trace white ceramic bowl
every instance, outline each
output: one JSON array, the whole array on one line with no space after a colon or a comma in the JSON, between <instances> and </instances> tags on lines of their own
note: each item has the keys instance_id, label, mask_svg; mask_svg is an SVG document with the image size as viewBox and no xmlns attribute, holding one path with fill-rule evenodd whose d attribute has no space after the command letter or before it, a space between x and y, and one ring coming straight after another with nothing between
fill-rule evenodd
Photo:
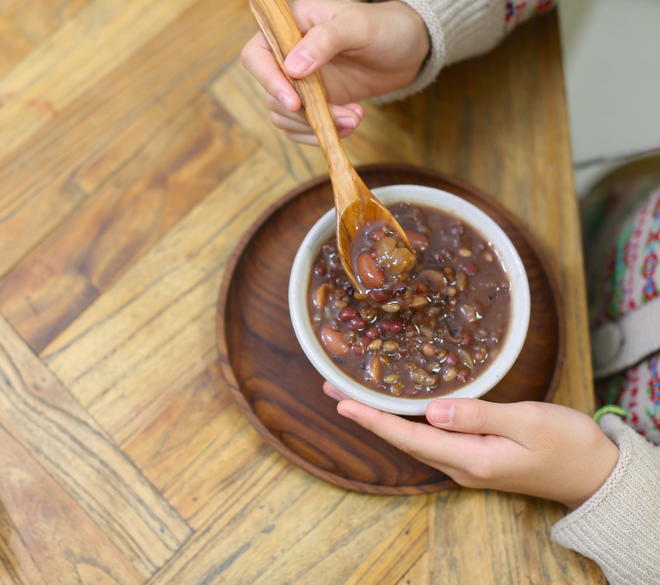
<instances>
[{"instance_id":1,"label":"white ceramic bowl","mask_svg":"<svg viewBox=\"0 0 660 585\"><path fill-rule=\"evenodd\" d=\"M496 385L513 365L519 354L527 334L530 310L530 296L527 276L522 262L513 244L503 230L488 216L476 207L461 198L442 190L418 185L392 185L372 190L385 205L403 201L434 208L454 216L476 229L495 249L506 272L510 283L511 309L508 331L500 346L500 351L488 367L473 381L445 395L428 398L409 398L387 395L368 388L352 378L341 370L326 353L314 332L308 306L308 290L312 266L322 244L335 232L335 212L332 208L318 220L305 237L294 260L289 285L289 309L295 333L304 353L320 374L349 397L380 410L407 415L418 415L424 413L429 402L438 398L450 398L479 397Z\"/></svg>"}]
</instances>

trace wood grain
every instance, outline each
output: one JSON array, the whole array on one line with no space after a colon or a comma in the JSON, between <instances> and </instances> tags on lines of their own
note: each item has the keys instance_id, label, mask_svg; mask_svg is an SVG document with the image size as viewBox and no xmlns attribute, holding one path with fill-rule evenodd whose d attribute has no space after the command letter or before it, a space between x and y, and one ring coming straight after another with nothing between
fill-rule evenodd
<instances>
[{"instance_id":1,"label":"wood grain","mask_svg":"<svg viewBox=\"0 0 660 585\"><path fill-rule=\"evenodd\" d=\"M12 150L5 144L0 145L0 183L13 185L11 191L0 192L0 275L4 273L69 215L85 198L106 182L121 190L125 186L114 173L140 152L154 135L184 108L192 108L191 101L235 56L251 31L245 27L253 21L239 0L225 1L216 17L224 19L228 33L218 37L216 25L207 15L216 10L217 2L206 0L197 2L179 14L179 18L163 27L151 40L134 39L135 51L127 55L122 67L100 68L105 74L83 92L76 90L77 99L68 99L29 135L22 136L20 146ZM7 93L13 96L0 111L0 118L10 106L21 109L29 118L35 106L20 99L23 94L14 89ZM94 34L107 38L111 33L97 23ZM105 10L114 3L103 0L89 7L106 4ZM0 121L0 128L15 128L12 124ZM62 57L55 53L48 52L47 59ZM109 15L104 12L96 17L104 21ZM74 30L69 33L74 42L78 33ZM152 9L159 11L159 5L151 1ZM166 2L166 6L175 7L179 2ZM51 62L45 58L47 71ZM109 19L107 26L115 24ZM140 29L132 29L136 35Z\"/></svg>"},{"instance_id":2,"label":"wood grain","mask_svg":"<svg viewBox=\"0 0 660 585\"><path fill-rule=\"evenodd\" d=\"M396 567L401 555L412 561L403 551L420 543L417 514L425 508L426 496L390 499L347 492L321 482L309 482L305 473L289 465L281 466L282 458L272 453L249 478L242 477L223 492L224 497L217 500L218 507L184 549L149 583L158 584L179 584L185 577L195 583L230 583L234 585L303 585L309 583L328 585L349 582L354 571L370 582L392 569L394 583L405 569ZM383 554L383 539L393 542L397 555L387 557L386 563L373 574L365 571L365 563L370 564L376 560L367 558L366 551ZM262 563L254 559L269 559Z\"/></svg>"},{"instance_id":3,"label":"wood grain","mask_svg":"<svg viewBox=\"0 0 660 585\"><path fill-rule=\"evenodd\" d=\"M40 361L32 354L4 320L0 319L0 335L3 341L0 357L0 424L12 440L39 462L46 472L66 488L68 495L91 516L98 530L129 558L142 576L147 576L168 559L188 536L189 529L165 499L160 496L98 426L85 410L74 400ZM4 441L0 441L8 450L16 450ZM21 485L20 473L12 482Z\"/></svg>"},{"instance_id":4,"label":"wood grain","mask_svg":"<svg viewBox=\"0 0 660 585\"><path fill-rule=\"evenodd\" d=\"M2 13L0 13L0 75L4 75L23 58L61 26L75 17L88 0L36 0L28 3L21 0L4 0L2 6Z\"/></svg>"},{"instance_id":5,"label":"wood grain","mask_svg":"<svg viewBox=\"0 0 660 585\"><path fill-rule=\"evenodd\" d=\"M44 360L77 398L116 440L123 441L170 396L169 389L179 384L184 384L206 368L215 359L214 324L215 303L223 268L238 238L260 211L269 205L277 194L291 187L292 183L265 153L257 153L237 169L170 231L104 295L41 352Z\"/></svg>"},{"instance_id":6,"label":"wood grain","mask_svg":"<svg viewBox=\"0 0 660 585\"><path fill-rule=\"evenodd\" d=\"M3 0L0 11L0 583L15 585L297 584L423 585L461 583L603 583L603 577L591 562L549 542L549 526L564 513L558 506L527 498L456 489L438 495L387 497L346 492L303 472L265 442L235 404L222 377L215 336L215 310L219 287L235 247L258 216L291 189L325 170L320 150L289 143L269 124L262 91L237 61L240 48L257 30L245 0ZM365 121L343 145L355 165L388 162L422 165L467 180L500 201L534 234L562 293L568 357L555 398L587 412L593 407L577 209L574 199L556 18L550 15L523 26L491 54L445 70L434 87L404 102L383 106L367 103Z\"/></svg>"},{"instance_id":7,"label":"wood grain","mask_svg":"<svg viewBox=\"0 0 660 585\"><path fill-rule=\"evenodd\" d=\"M212 99L203 93L185 110L168 122L114 176L113 182L104 185L86 200L10 272L0 282L0 311L7 316L35 351L40 351L64 329L155 243L254 150L255 144ZM86 246L80 247L80 241L88 242Z\"/></svg>"},{"instance_id":8,"label":"wood grain","mask_svg":"<svg viewBox=\"0 0 660 585\"><path fill-rule=\"evenodd\" d=\"M28 583L38 585L85 583L110 583L132 585L141 584L150 571L142 572L121 549L113 545L112 541L76 500L75 496L62 487L32 456L29 449L19 443L4 427L0 427L0 442L2 449L0 496L4 505L11 510L11 515L7 512L1 517L7 535L0 540L0 549L2 556L0 579L2 583ZM24 582L22 576L27 573L31 579Z\"/></svg>"}]
</instances>

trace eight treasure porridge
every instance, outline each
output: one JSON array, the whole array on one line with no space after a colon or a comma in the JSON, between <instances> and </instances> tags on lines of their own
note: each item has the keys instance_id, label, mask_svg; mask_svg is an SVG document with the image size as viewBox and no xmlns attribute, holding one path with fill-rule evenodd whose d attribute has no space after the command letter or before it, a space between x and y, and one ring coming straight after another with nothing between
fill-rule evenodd
<instances>
[{"instance_id":1,"label":"eight treasure porridge","mask_svg":"<svg viewBox=\"0 0 660 585\"><path fill-rule=\"evenodd\" d=\"M354 243L352 263L362 291L356 290L342 268L334 236L325 243L314 262L309 291L309 307L314 330L326 352L343 371L367 387L390 395L420 398L445 394L475 379L493 360L507 332L510 312L509 282L495 250L472 227L452 216L423 206L401 203L390 206L390 210L406 232L414 251L410 252L389 226L375 222L365 226Z\"/></svg>"}]
</instances>

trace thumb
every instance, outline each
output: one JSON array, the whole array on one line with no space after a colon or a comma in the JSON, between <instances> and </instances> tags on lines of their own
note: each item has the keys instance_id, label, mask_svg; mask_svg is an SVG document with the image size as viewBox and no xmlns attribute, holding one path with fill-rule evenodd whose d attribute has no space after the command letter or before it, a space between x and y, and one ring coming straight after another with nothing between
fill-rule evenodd
<instances>
[{"instance_id":1,"label":"thumb","mask_svg":"<svg viewBox=\"0 0 660 585\"><path fill-rule=\"evenodd\" d=\"M533 407L527 408L528 403L499 404L476 399L440 399L430 403L427 408L426 413L427 420L434 426L447 430L471 434L496 435L506 437L524 445L529 441L530 423L536 419Z\"/></svg>"},{"instance_id":2,"label":"thumb","mask_svg":"<svg viewBox=\"0 0 660 585\"><path fill-rule=\"evenodd\" d=\"M340 14L332 19L312 27L296 45L287 56L284 62L286 73L294 78L302 78L312 73L330 61L337 55L344 51L364 46L365 42L364 28L359 26L359 19L350 17L344 14Z\"/></svg>"}]
</instances>

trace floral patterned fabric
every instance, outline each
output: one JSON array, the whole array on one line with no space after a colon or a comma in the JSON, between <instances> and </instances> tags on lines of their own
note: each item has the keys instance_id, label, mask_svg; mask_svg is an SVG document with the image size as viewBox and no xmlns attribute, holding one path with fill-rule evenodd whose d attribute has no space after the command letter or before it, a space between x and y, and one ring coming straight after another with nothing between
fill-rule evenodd
<instances>
[{"instance_id":1,"label":"floral patterned fabric","mask_svg":"<svg viewBox=\"0 0 660 585\"><path fill-rule=\"evenodd\" d=\"M507 26L513 28L520 22L539 14L549 11L555 4L554 0L538 0L534 1L506 1L505 20Z\"/></svg>"},{"instance_id":2,"label":"floral patterned fabric","mask_svg":"<svg viewBox=\"0 0 660 585\"><path fill-rule=\"evenodd\" d=\"M596 328L609 321L615 321L649 303L660 303L660 268L657 263L660 252L660 168L658 172L613 184L590 195L583 204L583 219L585 239L585 252L591 327ZM660 445L660 323L648 323L648 331L643 333L653 335L655 351L642 356L636 365L596 382L598 404L617 404L631 413L625 421L651 442ZM641 332L627 331L625 335L629 338Z\"/></svg>"}]
</instances>

